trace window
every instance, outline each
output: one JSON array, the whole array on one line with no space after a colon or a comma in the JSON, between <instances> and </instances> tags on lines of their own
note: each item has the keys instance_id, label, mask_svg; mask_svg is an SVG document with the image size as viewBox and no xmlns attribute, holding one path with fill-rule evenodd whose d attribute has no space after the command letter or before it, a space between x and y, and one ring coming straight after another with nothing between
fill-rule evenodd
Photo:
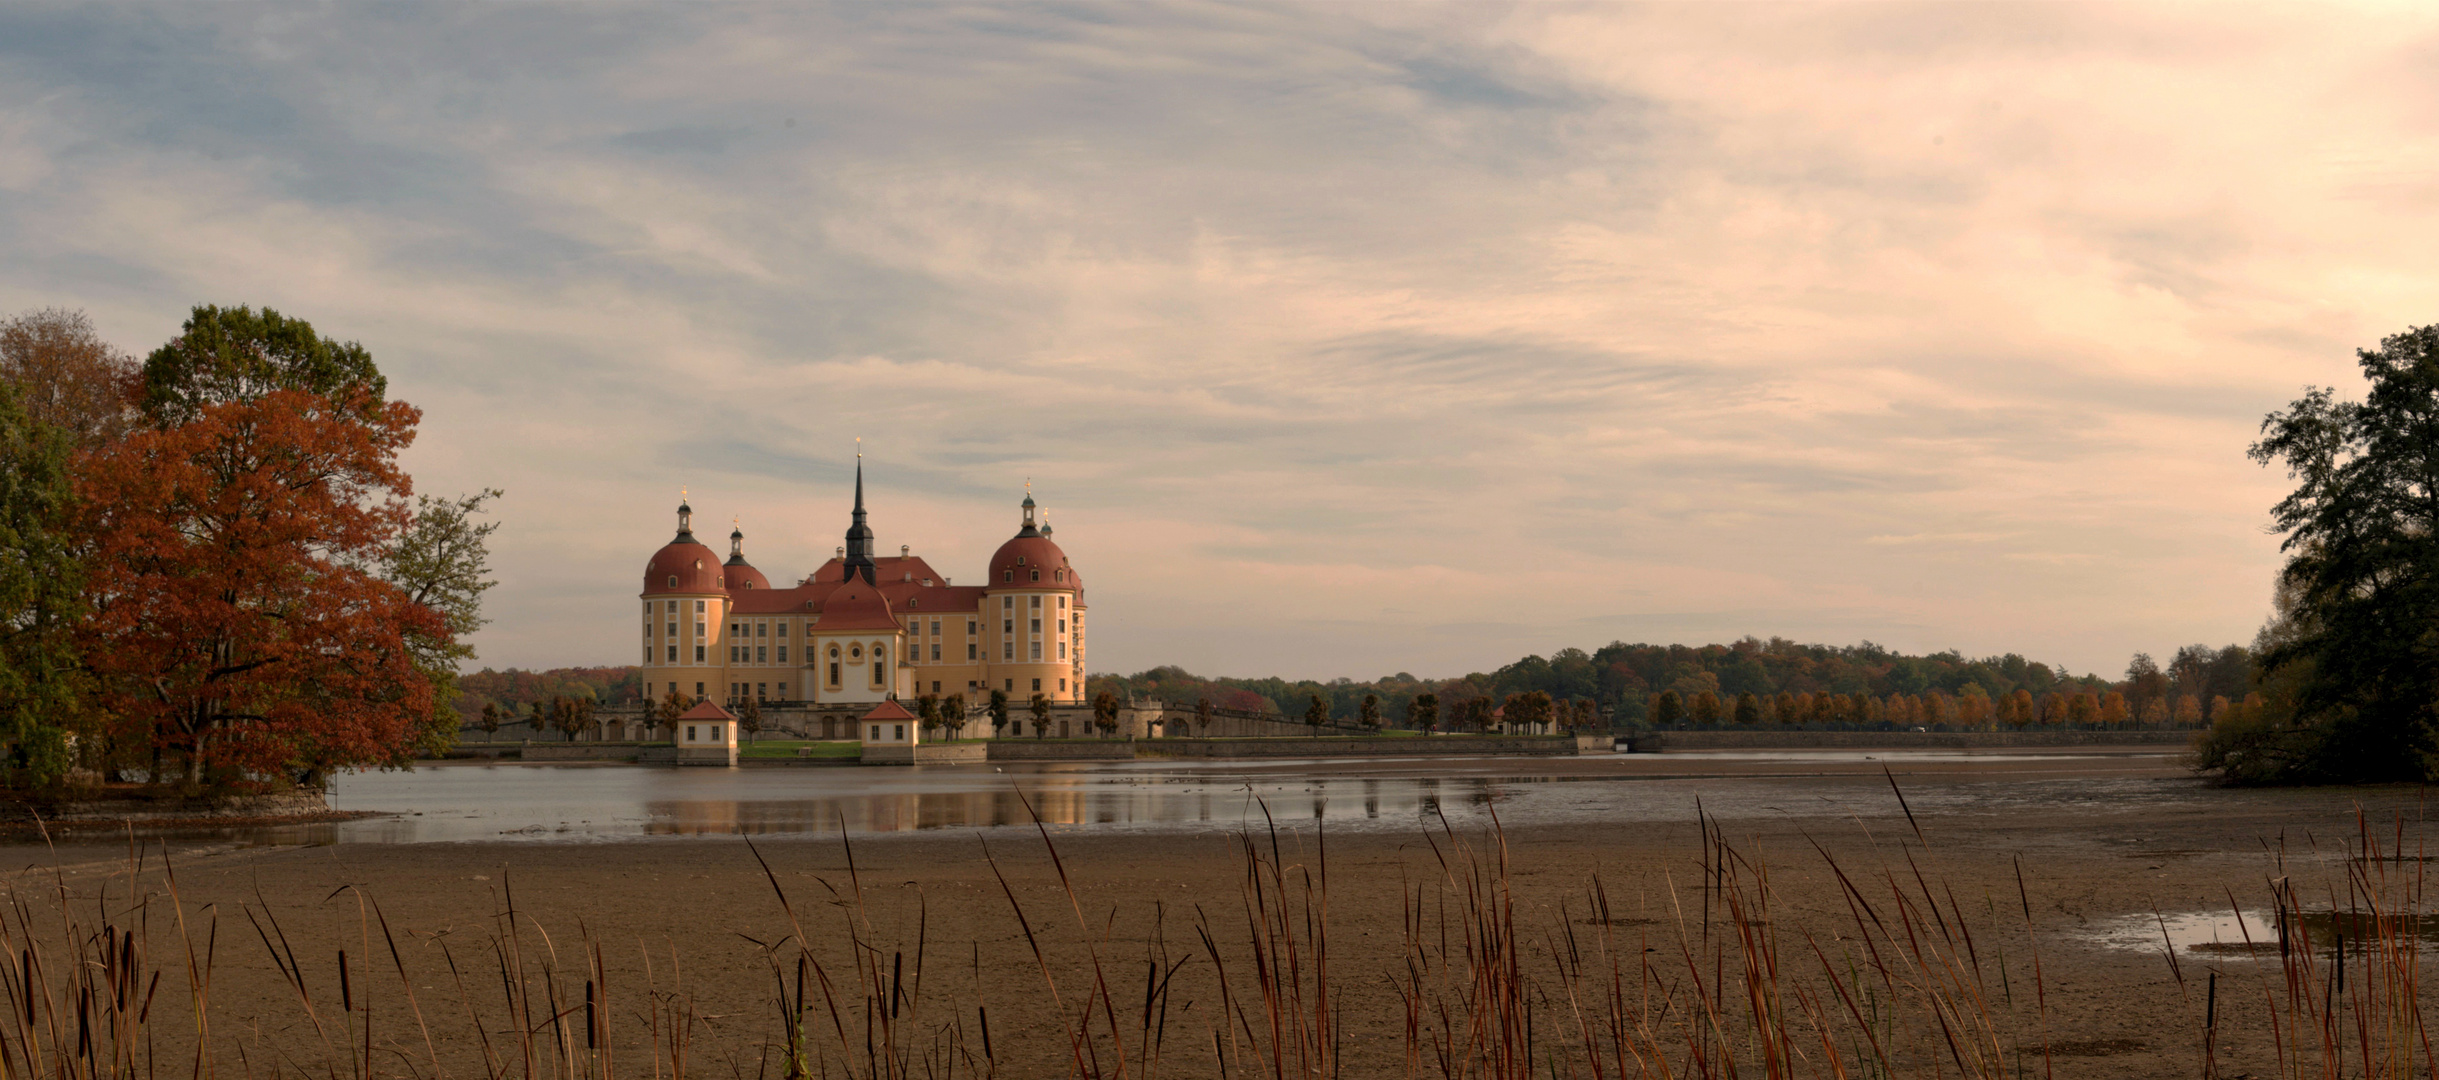
<instances>
[{"instance_id":1,"label":"window","mask_svg":"<svg viewBox=\"0 0 2439 1080\"><path fill-rule=\"evenodd\" d=\"M699 700L704 699L704 683L698 681L695 685L695 697Z\"/></svg>"},{"instance_id":2,"label":"window","mask_svg":"<svg viewBox=\"0 0 2439 1080\"><path fill-rule=\"evenodd\" d=\"M643 652L643 663L649 665L652 661L653 652L651 645L645 644Z\"/></svg>"},{"instance_id":3,"label":"window","mask_svg":"<svg viewBox=\"0 0 2439 1080\"><path fill-rule=\"evenodd\" d=\"M1004 679L1005 686L1005 690L1011 692L1013 691L1013 679Z\"/></svg>"},{"instance_id":4,"label":"window","mask_svg":"<svg viewBox=\"0 0 2439 1080\"><path fill-rule=\"evenodd\" d=\"M1065 610L1068 605L1068 598L1064 596L1060 596L1057 601L1057 605L1061 610Z\"/></svg>"},{"instance_id":5,"label":"window","mask_svg":"<svg viewBox=\"0 0 2439 1080\"><path fill-rule=\"evenodd\" d=\"M675 589L678 585L678 579L676 575L669 575L667 579L667 587Z\"/></svg>"},{"instance_id":6,"label":"window","mask_svg":"<svg viewBox=\"0 0 2439 1080\"><path fill-rule=\"evenodd\" d=\"M776 636L783 639L789 636L789 624L783 622L777 625L777 629Z\"/></svg>"},{"instance_id":7,"label":"window","mask_svg":"<svg viewBox=\"0 0 2439 1080\"><path fill-rule=\"evenodd\" d=\"M931 654L930 659L935 662L942 660L942 647L940 643L936 641L931 644L930 648Z\"/></svg>"},{"instance_id":8,"label":"window","mask_svg":"<svg viewBox=\"0 0 2439 1080\"><path fill-rule=\"evenodd\" d=\"M770 628L767 623L756 623L756 636L766 638L770 636L769 632Z\"/></svg>"},{"instance_id":9,"label":"window","mask_svg":"<svg viewBox=\"0 0 2439 1080\"><path fill-rule=\"evenodd\" d=\"M880 654L876 652L873 665L872 678L872 685L877 688L886 685L886 661Z\"/></svg>"},{"instance_id":10,"label":"window","mask_svg":"<svg viewBox=\"0 0 2439 1080\"><path fill-rule=\"evenodd\" d=\"M1003 660L1014 660L1013 644L1013 640L1009 641L1003 641Z\"/></svg>"},{"instance_id":11,"label":"window","mask_svg":"<svg viewBox=\"0 0 2439 1080\"><path fill-rule=\"evenodd\" d=\"M1060 569L1054 572L1054 579L1058 582L1063 583L1065 579L1066 570Z\"/></svg>"},{"instance_id":12,"label":"window","mask_svg":"<svg viewBox=\"0 0 2439 1080\"><path fill-rule=\"evenodd\" d=\"M767 695L766 690L767 684L757 683L755 686L755 695L756 699L764 699Z\"/></svg>"},{"instance_id":13,"label":"window","mask_svg":"<svg viewBox=\"0 0 2439 1080\"><path fill-rule=\"evenodd\" d=\"M697 621L694 628L694 636L700 639L708 637L705 623L701 621Z\"/></svg>"},{"instance_id":14,"label":"window","mask_svg":"<svg viewBox=\"0 0 2439 1080\"><path fill-rule=\"evenodd\" d=\"M902 724L897 724L893 726L893 740L903 741L905 737L905 726Z\"/></svg>"},{"instance_id":15,"label":"window","mask_svg":"<svg viewBox=\"0 0 2439 1080\"><path fill-rule=\"evenodd\" d=\"M1037 661L1042 658L1042 643L1038 641L1029 642L1030 652L1029 659Z\"/></svg>"},{"instance_id":16,"label":"window","mask_svg":"<svg viewBox=\"0 0 2439 1080\"><path fill-rule=\"evenodd\" d=\"M978 620L969 618L966 632L970 637L978 634Z\"/></svg>"},{"instance_id":17,"label":"window","mask_svg":"<svg viewBox=\"0 0 2439 1080\"><path fill-rule=\"evenodd\" d=\"M1037 693L1041 690L1042 684L1039 678L1031 679L1032 691Z\"/></svg>"},{"instance_id":18,"label":"window","mask_svg":"<svg viewBox=\"0 0 2439 1080\"><path fill-rule=\"evenodd\" d=\"M1003 571L1003 582L1013 583L1013 569ZM671 584L674 586L674 577Z\"/></svg>"},{"instance_id":19,"label":"window","mask_svg":"<svg viewBox=\"0 0 2439 1080\"><path fill-rule=\"evenodd\" d=\"M1016 564L1021 566L1026 564L1025 556L1019 555L1016 560Z\"/></svg>"},{"instance_id":20,"label":"window","mask_svg":"<svg viewBox=\"0 0 2439 1080\"><path fill-rule=\"evenodd\" d=\"M921 647L919 644L910 642L907 646L907 663L914 663L919 662L921 658Z\"/></svg>"},{"instance_id":21,"label":"window","mask_svg":"<svg viewBox=\"0 0 2439 1080\"><path fill-rule=\"evenodd\" d=\"M858 643L850 646L849 653L849 660L854 661L862 661L862 644Z\"/></svg>"},{"instance_id":22,"label":"window","mask_svg":"<svg viewBox=\"0 0 2439 1080\"><path fill-rule=\"evenodd\" d=\"M695 611L698 613L704 613L706 610L706 602L698 599L695 603Z\"/></svg>"},{"instance_id":23,"label":"window","mask_svg":"<svg viewBox=\"0 0 2439 1080\"><path fill-rule=\"evenodd\" d=\"M666 646L666 656L667 662L673 664L678 662L678 646L674 644L670 644Z\"/></svg>"},{"instance_id":24,"label":"window","mask_svg":"<svg viewBox=\"0 0 2439 1080\"><path fill-rule=\"evenodd\" d=\"M730 662L734 663L738 662L738 647L734 645L728 646L728 657Z\"/></svg>"},{"instance_id":25,"label":"window","mask_svg":"<svg viewBox=\"0 0 2439 1080\"><path fill-rule=\"evenodd\" d=\"M1066 620L1062 618L1057 621L1057 629L1059 634L1064 635L1067 631L1067 625Z\"/></svg>"},{"instance_id":26,"label":"window","mask_svg":"<svg viewBox=\"0 0 2439 1080\"><path fill-rule=\"evenodd\" d=\"M1031 609L1038 610L1042 607L1042 599L1039 595L1029 596L1029 606Z\"/></svg>"},{"instance_id":27,"label":"window","mask_svg":"<svg viewBox=\"0 0 2439 1080\"><path fill-rule=\"evenodd\" d=\"M1059 681L1059 689L1063 694L1067 689L1067 679L1061 678Z\"/></svg>"},{"instance_id":28,"label":"window","mask_svg":"<svg viewBox=\"0 0 2439 1080\"><path fill-rule=\"evenodd\" d=\"M788 663L788 646L783 644L776 647L776 662L783 664Z\"/></svg>"},{"instance_id":29,"label":"window","mask_svg":"<svg viewBox=\"0 0 2439 1080\"><path fill-rule=\"evenodd\" d=\"M757 663L767 663L769 650L768 646L757 646L755 649Z\"/></svg>"},{"instance_id":30,"label":"window","mask_svg":"<svg viewBox=\"0 0 2439 1080\"><path fill-rule=\"evenodd\" d=\"M1068 657L1068 642L1063 638L1058 641L1058 658L1065 661Z\"/></svg>"},{"instance_id":31,"label":"window","mask_svg":"<svg viewBox=\"0 0 2439 1080\"><path fill-rule=\"evenodd\" d=\"M880 738L879 733L880 729L878 724L870 726L870 741L879 741Z\"/></svg>"},{"instance_id":32,"label":"window","mask_svg":"<svg viewBox=\"0 0 2439 1080\"><path fill-rule=\"evenodd\" d=\"M1037 617L1030 619L1029 632L1033 634L1039 634L1042 629L1042 620Z\"/></svg>"},{"instance_id":33,"label":"window","mask_svg":"<svg viewBox=\"0 0 2439 1080\"><path fill-rule=\"evenodd\" d=\"M1037 583L1040 579L1040 573L1038 569L1034 569L1030 571L1030 580Z\"/></svg>"},{"instance_id":34,"label":"window","mask_svg":"<svg viewBox=\"0 0 2439 1080\"><path fill-rule=\"evenodd\" d=\"M935 618L930 621L930 634L936 637L942 634L941 624L941 620Z\"/></svg>"},{"instance_id":35,"label":"window","mask_svg":"<svg viewBox=\"0 0 2439 1080\"><path fill-rule=\"evenodd\" d=\"M1012 636L1014 632L1013 627L1014 623L1012 618L1003 619L1003 636Z\"/></svg>"},{"instance_id":36,"label":"window","mask_svg":"<svg viewBox=\"0 0 2439 1080\"><path fill-rule=\"evenodd\" d=\"M699 644L694 647L694 660L697 664L706 662L706 655L707 647Z\"/></svg>"},{"instance_id":37,"label":"window","mask_svg":"<svg viewBox=\"0 0 2439 1080\"><path fill-rule=\"evenodd\" d=\"M942 684L936 680L932 682L931 687L932 692L936 694L940 692Z\"/></svg>"},{"instance_id":38,"label":"window","mask_svg":"<svg viewBox=\"0 0 2439 1080\"><path fill-rule=\"evenodd\" d=\"M688 742L697 741L697 728L693 725L688 725L686 729L685 737Z\"/></svg>"},{"instance_id":39,"label":"window","mask_svg":"<svg viewBox=\"0 0 2439 1080\"><path fill-rule=\"evenodd\" d=\"M643 625L643 637L648 641L652 636L652 625L648 622Z\"/></svg>"},{"instance_id":40,"label":"window","mask_svg":"<svg viewBox=\"0 0 2439 1080\"><path fill-rule=\"evenodd\" d=\"M673 621L666 624L666 630L667 636L673 638L677 636L679 627L678 623Z\"/></svg>"},{"instance_id":41,"label":"window","mask_svg":"<svg viewBox=\"0 0 2439 1080\"><path fill-rule=\"evenodd\" d=\"M967 647L967 658L970 662L978 660L978 643L969 641Z\"/></svg>"},{"instance_id":42,"label":"window","mask_svg":"<svg viewBox=\"0 0 2439 1080\"><path fill-rule=\"evenodd\" d=\"M674 615L679 611L678 602L674 600L665 601L665 609L668 614ZM672 686L673 692L676 687Z\"/></svg>"},{"instance_id":43,"label":"window","mask_svg":"<svg viewBox=\"0 0 2439 1080\"><path fill-rule=\"evenodd\" d=\"M828 665L828 684L835 689L841 682L841 667L838 662L834 661Z\"/></svg>"}]
</instances>

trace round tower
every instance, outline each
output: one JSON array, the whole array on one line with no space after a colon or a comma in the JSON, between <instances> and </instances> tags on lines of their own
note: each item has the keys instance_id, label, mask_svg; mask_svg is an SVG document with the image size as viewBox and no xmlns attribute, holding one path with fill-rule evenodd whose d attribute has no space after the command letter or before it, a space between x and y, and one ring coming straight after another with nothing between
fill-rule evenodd
<instances>
[{"instance_id":1,"label":"round tower","mask_svg":"<svg viewBox=\"0 0 2439 1080\"><path fill-rule=\"evenodd\" d=\"M716 552L698 541L691 531L692 506L681 500L676 535L648 559L641 592L644 660L641 673L646 696L657 703L673 692L688 702L709 697L715 690L715 659L728 599L725 570ZM741 534L732 538L741 549Z\"/></svg>"}]
</instances>

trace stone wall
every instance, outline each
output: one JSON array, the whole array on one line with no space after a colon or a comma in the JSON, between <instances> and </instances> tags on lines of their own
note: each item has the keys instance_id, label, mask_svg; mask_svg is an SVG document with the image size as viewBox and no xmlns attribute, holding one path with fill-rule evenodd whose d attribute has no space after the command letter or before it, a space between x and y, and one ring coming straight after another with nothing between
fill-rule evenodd
<instances>
[{"instance_id":1,"label":"stone wall","mask_svg":"<svg viewBox=\"0 0 2439 1080\"><path fill-rule=\"evenodd\" d=\"M1134 759L1137 744L1121 739L1054 740L1025 739L994 739L987 744L987 761L1124 761Z\"/></svg>"},{"instance_id":2,"label":"stone wall","mask_svg":"<svg viewBox=\"0 0 2439 1080\"><path fill-rule=\"evenodd\" d=\"M2200 733L2192 731L1863 732L1812 731L1667 731L1638 733L1632 740L1634 752L1809 749L2029 749L2117 746L2183 748Z\"/></svg>"},{"instance_id":3,"label":"stone wall","mask_svg":"<svg viewBox=\"0 0 2439 1080\"><path fill-rule=\"evenodd\" d=\"M1278 758L1526 755L1574 755L1580 751L1573 737L1497 736L1466 736L1373 738L1307 737L1227 739L1162 739L1136 744L1141 757Z\"/></svg>"},{"instance_id":4,"label":"stone wall","mask_svg":"<svg viewBox=\"0 0 2439 1080\"><path fill-rule=\"evenodd\" d=\"M527 762L562 761L635 761L644 747L633 743L597 742L555 743L530 743L523 745L519 754L520 759Z\"/></svg>"},{"instance_id":5,"label":"stone wall","mask_svg":"<svg viewBox=\"0 0 2439 1080\"><path fill-rule=\"evenodd\" d=\"M906 745L867 746L863 751L861 763L871 765L905 765L979 763L989 759L989 745L977 742L960 743L929 743Z\"/></svg>"}]
</instances>

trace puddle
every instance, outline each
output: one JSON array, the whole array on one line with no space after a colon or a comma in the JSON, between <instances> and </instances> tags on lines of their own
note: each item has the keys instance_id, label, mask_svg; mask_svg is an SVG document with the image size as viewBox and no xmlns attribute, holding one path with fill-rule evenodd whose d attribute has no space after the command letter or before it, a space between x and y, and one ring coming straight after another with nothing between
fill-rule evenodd
<instances>
[{"instance_id":1,"label":"puddle","mask_svg":"<svg viewBox=\"0 0 2439 1080\"><path fill-rule=\"evenodd\" d=\"M2157 916L2147 914L2114 919L2088 935L2106 947L2155 953L2172 943L2179 955L2212 959L2278 959L2280 936L2276 913L2266 909L2188 913ZM2368 912L2314 911L2300 915L2300 934L2318 952L2332 951L2342 936L2347 953L2358 953L2381 933L2410 932L2423 943L2439 943L2439 914L2375 916Z\"/></svg>"}]
</instances>

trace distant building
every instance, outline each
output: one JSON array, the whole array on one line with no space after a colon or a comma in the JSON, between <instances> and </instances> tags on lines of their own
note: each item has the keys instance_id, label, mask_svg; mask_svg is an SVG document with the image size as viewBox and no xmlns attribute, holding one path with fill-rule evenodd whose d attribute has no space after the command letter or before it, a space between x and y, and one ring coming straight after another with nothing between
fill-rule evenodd
<instances>
[{"instance_id":1,"label":"distant building","mask_svg":"<svg viewBox=\"0 0 2439 1080\"><path fill-rule=\"evenodd\" d=\"M1057 704L1080 702L1085 679L1085 607L1081 580L1026 494L1020 529L991 556L981 583L957 586L905 546L897 557L876 557L866 515L860 455L851 525L836 556L794 585L777 589L744 558L742 529L733 531L726 561L691 533L691 505L680 503L676 537L652 556L643 577L643 679L648 699L660 700L672 691L694 700L793 702L819 706L865 705L928 693L964 693L978 706L992 689L1005 691L1019 708L1038 692Z\"/></svg>"}]
</instances>

